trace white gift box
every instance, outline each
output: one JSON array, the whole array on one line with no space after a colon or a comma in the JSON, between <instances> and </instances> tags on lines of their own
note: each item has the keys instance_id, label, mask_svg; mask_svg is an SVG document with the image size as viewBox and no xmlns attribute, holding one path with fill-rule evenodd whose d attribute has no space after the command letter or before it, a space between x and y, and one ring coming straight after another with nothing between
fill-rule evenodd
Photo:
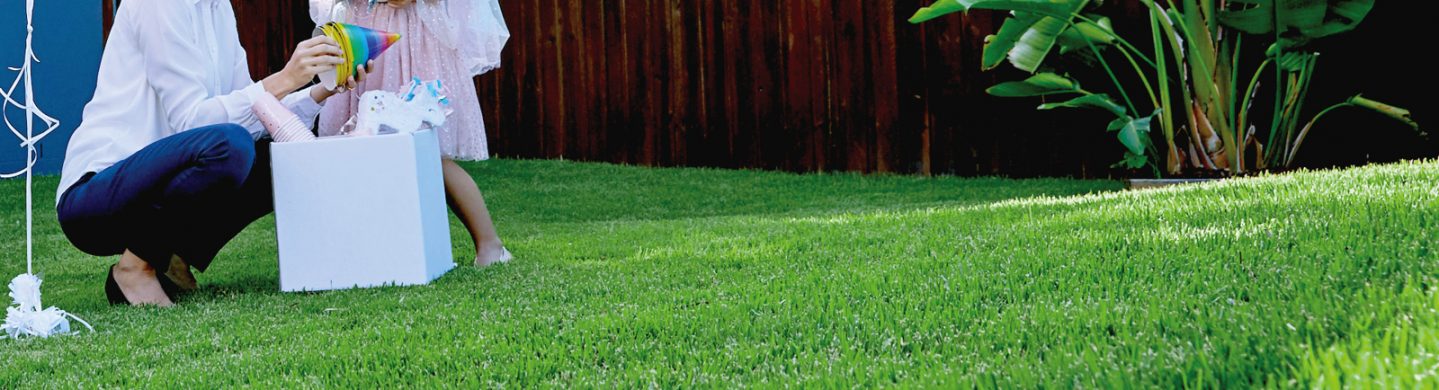
<instances>
[{"instance_id":1,"label":"white gift box","mask_svg":"<svg viewBox=\"0 0 1439 390\"><path fill-rule=\"evenodd\" d=\"M312 291L388 285L411 285L428 283L454 268L437 138L433 130L413 133L358 137L325 138L308 142L273 143L272 154L275 212L278 238L280 287L282 291Z\"/></svg>"}]
</instances>

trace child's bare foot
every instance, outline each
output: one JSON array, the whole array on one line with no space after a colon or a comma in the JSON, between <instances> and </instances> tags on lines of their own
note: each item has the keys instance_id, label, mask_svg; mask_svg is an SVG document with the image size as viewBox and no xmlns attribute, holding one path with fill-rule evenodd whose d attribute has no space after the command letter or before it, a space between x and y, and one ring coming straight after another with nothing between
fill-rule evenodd
<instances>
[{"instance_id":1,"label":"child's bare foot","mask_svg":"<svg viewBox=\"0 0 1439 390\"><path fill-rule=\"evenodd\" d=\"M181 291L189 292L197 289L197 282L188 264L184 262L179 256L173 256L171 260L169 268L165 275L179 287Z\"/></svg>"},{"instance_id":2,"label":"child's bare foot","mask_svg":"<svg viewBox=\"0 0 1439 390\"><path fill-rule=\"evenodd\" d=\"M502 246L495 246L497 247L484 249L480 253L477 257L474 263L476 267L485 267L496 264L508 262L513 259L513 255L508 250Z\"/></svg>"}]
</instances>

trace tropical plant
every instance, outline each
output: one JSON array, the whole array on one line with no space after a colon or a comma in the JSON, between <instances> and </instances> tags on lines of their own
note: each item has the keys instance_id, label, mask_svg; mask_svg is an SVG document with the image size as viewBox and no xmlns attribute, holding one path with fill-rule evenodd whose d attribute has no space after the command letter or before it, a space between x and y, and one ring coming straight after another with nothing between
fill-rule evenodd
<instances>
[{"instance_id":1,"label":"tropical plant","mask_svg":"<svg viewBox=\"0 0 1439 390\"><path fill-rule=\"evenodd\" d=\"M1189 167L1229 174L1293 165L1298 150L1316 121L1340 107L1366 107L1419 129L1406 110L1358 96L1322 110L1304 122L1303 109L1319 55L1308 46L1311 41L1354 29L1372 8L1375 0L1140 0L1148 12L1150 29L1148 51L1117 33L1108 18L1091 12L1102 0L941 0L916 12L909 22L920 23L951 13L982 9L1012 12L994 35L988 36L982 57L983 69L994 69L1007 60L1015 68L1033 74L1025 80L1000 83L987 90L991 95L1008 97L1065 96L1070 100L1040 105L1038 109L1071 108L1099 108L1117 116L1108 126L1125 148L1124 158L1117 166L1135 169L1149 167L1157 174L1179 174ZM1086 90L1048 59L1056 53L1080 58L1079 63L1099 65L1118 97ZM1275 79L1273 112L1265 132L1260 132L1250 112L1267 69ZM1258 65L1246 69L1242 60L1247 36L1269 46ZM1150 129L1159 128L1163 144L1156 146ZM1133 77L1129 84L1121 83L1121 76ZM1125 86L1140 85L1134 91Z\"/></svg>"}]
</instances>

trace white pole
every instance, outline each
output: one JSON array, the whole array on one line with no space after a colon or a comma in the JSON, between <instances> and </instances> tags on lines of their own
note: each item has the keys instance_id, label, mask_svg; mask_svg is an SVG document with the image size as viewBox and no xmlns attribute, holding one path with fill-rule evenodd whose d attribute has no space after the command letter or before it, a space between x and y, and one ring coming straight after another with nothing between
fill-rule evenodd
<instances>
[{"instance_id":1,"label":"white pole","mask_svg":"<svg viewBox=\"0 0 1439 390\"><path fill-rule=\"evenodd\" d=\"M33 12L34 0L26 0L26 26L25 57L21 73L25 80L26 109L26 137L27 141L26 162L26 247L27 273L33 275L33 215L32 188L33 164L36 158L35 153L35 141L33 137L33 124L34 116L32 107L35 107L32 78L30 72L32 52L33 28Z\"/></svg>"}]
</instances>

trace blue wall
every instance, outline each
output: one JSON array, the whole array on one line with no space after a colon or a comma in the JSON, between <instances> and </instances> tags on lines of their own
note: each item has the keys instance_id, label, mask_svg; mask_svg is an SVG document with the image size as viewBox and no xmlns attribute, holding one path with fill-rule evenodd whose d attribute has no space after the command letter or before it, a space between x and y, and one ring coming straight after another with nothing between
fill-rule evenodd
<instances>
[{"instance_id":1,"label":"blue wall","mask_svg":"<svg viewBox=\"0 0 1439 390\"><path fill-rule=\"evenodd\" d=\"M48 174L59 173L65 149L71 134L80 121L84 105L92 98L102 49L101 1L61 0L36 0L35 11L33 47L40 62L33 65L34 87L38 106L49 115L61 120L61 128L40 142L41 159L37 167L37 173ZM24 0L0 0L0 84L0 88L8 88L16 73L7 68L20 66L23 57L25 30ZM24 149L19 147L19 139L0 126L0 171L12 172L24 166ZM9 107L5 114L23 133L24 111ZM15 98L23 103L23 84L17 89ZM36 120L37 128L43 124Z\"/></svg>"}]
</instances>

